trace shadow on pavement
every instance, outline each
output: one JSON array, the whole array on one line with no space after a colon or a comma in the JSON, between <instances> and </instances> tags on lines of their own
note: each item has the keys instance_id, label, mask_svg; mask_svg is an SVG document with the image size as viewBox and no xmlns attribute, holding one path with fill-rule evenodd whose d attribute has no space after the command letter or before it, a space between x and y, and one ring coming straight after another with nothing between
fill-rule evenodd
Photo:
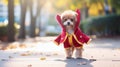
<instances>
[{"instance_id":1,"label":"shadow on pavement","mask_svg":"<svg viewBox=\"0 0 120 67\"><path fill-rule=\"evenodd\" d=\"M83 59L68 59L64 60L58 59L54 61L58 61L65 62L66 63L65 67L94 67L90 64L94 61L87 60L89 59L81 58Z\"/></svg>"}]
</instances>

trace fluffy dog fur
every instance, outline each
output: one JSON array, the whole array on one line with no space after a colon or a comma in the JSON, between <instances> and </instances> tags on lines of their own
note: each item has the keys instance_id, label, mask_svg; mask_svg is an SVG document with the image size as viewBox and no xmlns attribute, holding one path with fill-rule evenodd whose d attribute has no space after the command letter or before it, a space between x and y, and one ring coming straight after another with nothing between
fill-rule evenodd
<instances>
[{"instance_id":1,"label":"fluffy dog fur","mask_svg":"<svg viewBox=\"0 0 120 67\"><path fill-rule=\"evenodd\" d=\"M64 11L61 15L61 19L64 26L69 36L70 35L73 33L74 33L74 27L77 20L77 13L76 12L71 10L66 10L68 11ZM82 48L75 48L73 44L72 45L71 43L72 47L68 49L65 49L66 53L66 57L67 59L71 59L73 54L74 50L76 50L76 54L75 52L76 58L82 58ZM71 38L69 37L68 37L69 39Z\"/></svg>"},{"instance_id":2,"label":"fluffy dog fur","mask_svg":"<svg viewBox=\"0 0 120 67\"><path fill-rule=\"evenodd\" d=\"M76 51L75 54L76 58L78 59L82 58L82 53L83 45L84 43L88 44L91 40L88 36L83 33L82 32L79 28L80 18L80 10L76 10L76 12L71 10L66 10L68 11L64 11L61 15L57 15L56 18L58 22L62 29L62 32L61 33L54 41L56 45L60 45L60 43L63 43L65 50L66 54L66 58L69 59L71 59L74 51Z\"/></svg>"}]
</instances>

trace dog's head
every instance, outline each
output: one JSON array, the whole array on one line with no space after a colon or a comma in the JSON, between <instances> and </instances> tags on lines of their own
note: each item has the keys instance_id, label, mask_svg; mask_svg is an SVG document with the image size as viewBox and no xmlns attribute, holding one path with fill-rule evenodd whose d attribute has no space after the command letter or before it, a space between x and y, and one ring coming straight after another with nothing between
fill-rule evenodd
<instances>
[{"instance_id":1,"label":"dog's head","mask_svg":"<svg viewBox=\"0 0 120 67\"><path fill-rule=\"evenodd\" d=\"M75 23L77 20L76 16L77 18L77 13L76 12L71 10L66 10L68 11L64 11L61 15L61 19L64 26L70 26L74 27Z\"/></svg>"}]
</instances>

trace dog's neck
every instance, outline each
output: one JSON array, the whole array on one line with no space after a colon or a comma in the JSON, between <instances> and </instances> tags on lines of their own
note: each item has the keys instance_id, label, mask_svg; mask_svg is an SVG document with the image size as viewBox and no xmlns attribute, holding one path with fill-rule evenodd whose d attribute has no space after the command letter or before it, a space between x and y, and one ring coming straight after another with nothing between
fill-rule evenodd
<instances>
[{"instance_id":1,"label":"dog's neck","mask_svg":"<svg viewBox=\"0 0 120 67\"><path fill-rule=\"evenodd\" d=\"M71 26L66 26L66 31L68 34L72 34L74 31L73 27Z\"/></svg>"}]
</instances>

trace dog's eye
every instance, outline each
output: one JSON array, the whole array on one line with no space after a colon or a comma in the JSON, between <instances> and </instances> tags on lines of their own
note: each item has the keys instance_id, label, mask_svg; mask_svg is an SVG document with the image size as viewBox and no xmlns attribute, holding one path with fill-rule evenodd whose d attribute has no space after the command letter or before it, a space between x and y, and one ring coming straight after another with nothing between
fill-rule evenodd
<instances>
[{"instance_id":1,"label":"dog's eye","mask_svg":"<svg viewBox=\"0 0 120 67\"><path fill-rule=\"evenodd\" d=\"M74 19L69 19L72 21L74 21Z\"/></svg>"},{"instance_id":2,"label":"dog's eye","mask_svg":"<svg viewBox=\"0 0 120 67\"><path fill-rule=\"evenodd\" d=\"M67 21L67 19L64 19L64 21Z\"/></svg>"}]
</instances>

